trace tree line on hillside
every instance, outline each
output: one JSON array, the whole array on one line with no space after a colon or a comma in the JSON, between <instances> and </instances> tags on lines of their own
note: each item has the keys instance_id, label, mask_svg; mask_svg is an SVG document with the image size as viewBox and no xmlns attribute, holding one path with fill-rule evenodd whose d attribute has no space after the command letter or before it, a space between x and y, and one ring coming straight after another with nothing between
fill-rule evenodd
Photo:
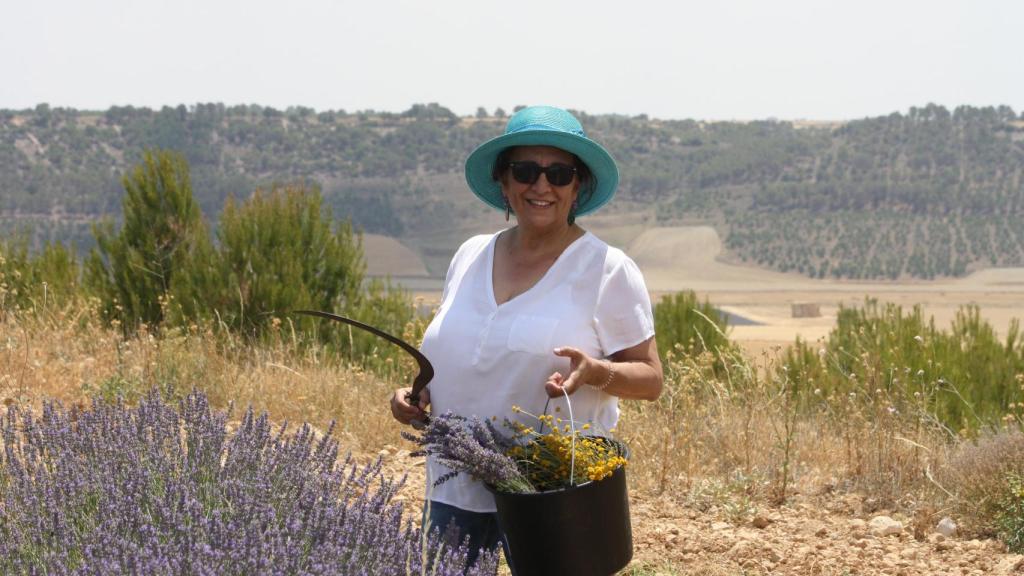
<instances>
[{"instance_id":1,"label":"tree line on hillside","mask_svg":"<svg viewBox=\"0 0 1024 576\"><path fill-rule=\"evenodd\" d=\"M608 145L623 171L620 197L608 210L648 209L665 225L700 222L715 225L738 258L772 268L823 277L880 278L957 276L984 265L1024 266L1024 121L1010 107L927 107L825 127L804 127L787 121L706 122L578 113L591 136ZM460 182L463 159L479 143L502 132L505 118L480 111L473 118L461 118L438 104L418 104L403 113L322 111L299 107L282 110L254 105L199 104L155 110L125 106L98 113L40 106L30 110L0 112L0 226L10 231L32 223L36 239L87 239L83 222L100 214L117 214L121 193L118 178L149 149L179 150L190 166L198 206L214 217L227 199L276 182L304 182L321 187L324 203L364 231L406 237L456 224L450 205L431 196L432 187Z\"/></svg>"}]
</instances>

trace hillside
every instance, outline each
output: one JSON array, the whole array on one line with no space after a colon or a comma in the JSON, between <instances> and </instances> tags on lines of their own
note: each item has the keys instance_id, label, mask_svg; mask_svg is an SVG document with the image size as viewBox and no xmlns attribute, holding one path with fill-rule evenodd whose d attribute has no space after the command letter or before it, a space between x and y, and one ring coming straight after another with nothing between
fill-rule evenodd
<instances>
[{"instance_id":1,"label":"hillside","mask_svg":"<svg viewBox=\"0 0 1024 576\"><path fill-rule=\"evenodd\" d=\"M883 279L961 276L980 268L1024 266L1024 119L1008 107L947 109L932 105L886 116L840 123L666 121L639 117L580 115L591 136L607 145L623 169L620 194L601 218L620 216L632 227L639 217L650 226L706 225L714 227L724 242L725 259L813 277ZM462 178L462 160L475 145L503 131L503 116L460 118L437 104L417 105L402 114L332 111L201 104L156 110L120 106L101 112L48 108L0 112L0 233L29 233L35 243L54 238L90 246L89 224L100 216L120 213L120 176L148 147L181 150L191 165L194 190L207 217L214 220L227 196L247 196L256 186L301 179L316 181L336 215L350 217L364 232L394 237L423 261L428 275L439 276L456 245L469 234L501 225L499 215L471 199Z\"/></svg>"}]
</instances>

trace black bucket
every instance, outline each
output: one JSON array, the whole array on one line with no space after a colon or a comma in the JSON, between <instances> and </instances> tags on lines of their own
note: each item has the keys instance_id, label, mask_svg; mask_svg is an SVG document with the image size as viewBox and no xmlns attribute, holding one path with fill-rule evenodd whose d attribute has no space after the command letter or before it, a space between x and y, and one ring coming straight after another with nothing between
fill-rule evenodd
<instances>
[{"instance_id":1,"label":"black bucket","mask_svg":"<svg viewBox=\"0 0 1024 576\"><path fill-rule=\"evenodd\" d=\"M558 490L536 493L510 493L494 492L499 524L506 538L510 553L509 564L515 576L540 576L547 575L570 576L601 576L615 574L631 561L633 550L625 467L619 467L607 478Z\"/></svg>"}]
</instances>

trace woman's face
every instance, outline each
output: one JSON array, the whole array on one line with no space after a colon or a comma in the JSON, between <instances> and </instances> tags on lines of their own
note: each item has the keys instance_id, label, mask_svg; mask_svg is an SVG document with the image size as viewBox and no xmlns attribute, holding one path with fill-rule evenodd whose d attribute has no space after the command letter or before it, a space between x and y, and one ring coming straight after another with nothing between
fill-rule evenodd
<instances>
[{"instance_id":1,"label":"woman's face","mask_svg":"<svg viewBox=\"0 0 1024 576\"><path fill-rule=\"evenodd\" d=\"M501 182L503 192L507 198L520 226L528 228L543 229L568 226L568 216L577 197L580 184L578 175L574 175L570 183L562 186L555 186L550 183L546 174L540 174L533 184L519 183L512 175L511 170L505 169ZM574 156L570 153L557 148L546 146L522 146L512 149L509 158L510 162L534 162L543 168L556 164L574 165Z\"/></svg>"}]
</instances>

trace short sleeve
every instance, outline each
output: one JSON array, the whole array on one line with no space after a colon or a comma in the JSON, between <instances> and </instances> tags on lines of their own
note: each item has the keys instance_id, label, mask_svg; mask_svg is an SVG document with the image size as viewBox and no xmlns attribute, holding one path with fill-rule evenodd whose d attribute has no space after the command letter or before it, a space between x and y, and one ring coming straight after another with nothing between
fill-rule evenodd
<instances>
[{"instance_id":1,"label":"short sleeve","mask_svg":"<svg viewBox=\"0 0 1024 576\"><path fill-rule=\"evenodd\" d=\"M597 333L605 357L639 344L655 335L651 303L642 274L634 262L627 256L620 252L614 254L610 251L598 296L594 319Z\"/></svg>"}]
</instances>

